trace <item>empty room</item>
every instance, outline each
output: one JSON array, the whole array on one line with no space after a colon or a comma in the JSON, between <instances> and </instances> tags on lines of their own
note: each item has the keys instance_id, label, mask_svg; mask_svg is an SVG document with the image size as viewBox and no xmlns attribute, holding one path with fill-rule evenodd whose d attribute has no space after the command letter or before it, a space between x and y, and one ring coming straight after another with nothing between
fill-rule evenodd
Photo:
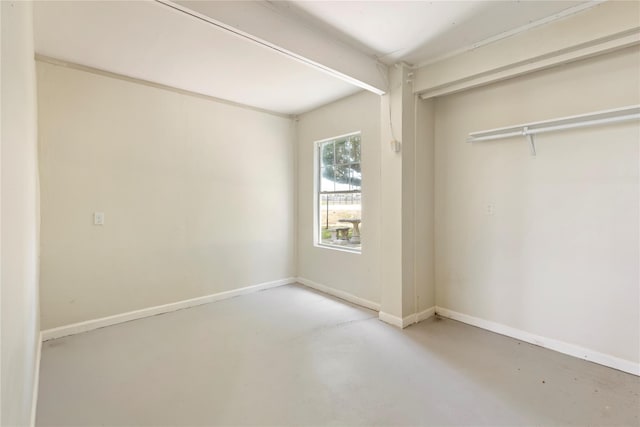
<instances>
[{"instance_id":1,"label":"empty room","mask_svg":"<svg viewBox=\"0 0 640 427\"><path fill-rule=\"evenodd\" d=\"M0 0L1 38L0 425L11 426L640 426L640 1L200 1L182 0L58 1Z\"/></svg>"}]
</instances>

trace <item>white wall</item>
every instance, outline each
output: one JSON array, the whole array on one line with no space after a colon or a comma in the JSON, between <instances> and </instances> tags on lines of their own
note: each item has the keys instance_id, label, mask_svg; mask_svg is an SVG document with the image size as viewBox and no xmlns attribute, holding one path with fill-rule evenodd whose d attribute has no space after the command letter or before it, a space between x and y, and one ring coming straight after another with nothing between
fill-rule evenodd
<instances>
[{"instance_id":1,"label":"white wall","mask_svg":"<svg viewBox=\"0 0 640 427\"><path fill-rule=\"evenodd\" d=\"M416 126L415 167L415 201L414 230L415 276L417 303L417 312L421 312L435 306L436 301L435 292L435 267L434 263L435 253L434 231L435 152L435 136L434 132L435 106L434 100L422 100L416 96L415 101Z\"/></svg>"},{"instance_id":2,"label":"white wall","mask_svg":"<svg viewBox=\"0 0 640 427\"><path fill-rule=\"evenodd\" d=\"M639 265L639 153L640 127L634 122L538 135L537 140L538 157L532 158L524 138L469 144L464 141L469 132L640 103L640 54L637 47L438 99L436 105L436 295L438 306L638 363L640 354ZM486 215L487 204L494 205L494 215Z\"/></svg>"},{"instance_id":3,"label":"white wall","mask_svg":"<svg viewBox=\"0 0 640 427\"><path fill-rule=\"evenodd\" d=\"M294 223L293 140L296 129L291 119L233 106L208 99L38 61L39 139L42 191L42 323L44 329L294 276ZM105 212L105 226L93 226L93 211Z\"/></svg>"},{"instance_id":4,"label":"white wall","mask_svg":"<svg viewBox=\"0 0 640 427\"><path fill-rule=\"evenodd\" d=\"M31 3L2 1L1 6L1 192L2 196L1 217L1 372L1 422L3 426L26 425L30 423L35 366L39 335L38 302L38 208L36 122L36 88Z\"/></svg>"},{"instance_id":5,"label":"white wall","mask_svg":"<svg viewBox=\"0 0 640 427\"><path fill-rule=\"evenodd\" d=\"M298 261L298 276L322 285L339 290L375 303L380 303L380 196L380 97L368 92L361 92L300 116L298 124L297 148L298 220L297 239ZM363 177L362 196L362 254L350 253L327 248L314 246L314 142L355 131L362 131L362 173Z\"/></svg>"}]
</instances>

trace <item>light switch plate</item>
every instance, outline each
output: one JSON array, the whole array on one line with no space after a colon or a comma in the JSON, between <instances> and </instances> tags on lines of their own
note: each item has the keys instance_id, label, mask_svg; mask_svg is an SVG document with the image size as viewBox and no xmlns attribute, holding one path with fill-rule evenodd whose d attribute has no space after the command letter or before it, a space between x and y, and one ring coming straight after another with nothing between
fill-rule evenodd
<instances>
[{"instance_id":1,"label":"light switch plate","mask_svg":"<svg viewBox=\"0 0 640 427\"><path fill-rule=\"evenodd\" d=\"M102 212L94 212L94 225L104 225L104 213Z\"/></svg>"}]
</instances>

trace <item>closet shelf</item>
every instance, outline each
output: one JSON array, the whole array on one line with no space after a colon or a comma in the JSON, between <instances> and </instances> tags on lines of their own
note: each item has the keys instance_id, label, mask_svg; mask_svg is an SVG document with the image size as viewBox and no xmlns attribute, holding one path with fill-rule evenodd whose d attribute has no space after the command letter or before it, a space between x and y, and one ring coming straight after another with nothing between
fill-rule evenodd
<instances>
[{"instance_id":1,"label":"closet shelf","mask_svg":"<svg viewBox=\"0 0 640 427\"><path fill-rule=\"evenodd\" d=\"M535 146L534 135L544 133L578 128L592 126L608 124L640 119L640 105L633 105L624 107L578 115L522 124L488 130L479 131L470 133L466 141L470 143L487 141L508 138L516 136L523 136L528 138L531 148L532 155L536 155Z\"/></svg>"}]
</instances>

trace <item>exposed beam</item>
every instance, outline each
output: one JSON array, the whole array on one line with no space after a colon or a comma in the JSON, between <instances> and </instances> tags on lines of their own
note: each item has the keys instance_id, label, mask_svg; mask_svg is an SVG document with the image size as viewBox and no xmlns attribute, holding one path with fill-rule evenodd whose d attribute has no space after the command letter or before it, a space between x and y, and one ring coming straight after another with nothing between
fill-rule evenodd
<instances>
[{"instance_id":1,"label":"exposed beam","mask_svg":"<svg viewBox=\"0 0 640 427\"><path fill-rule=\"evenodd\" d=\"M443 60L418 68L415 73L414 92L420 94L424 99L453 93L548 68L606 53L634 45L640 44L640 24L637 17L640 13L640 2L606 2L588 10L548 24Z\"/></svg>"},{"instance_id":2,"label":"exposed beam","mask_svg":"<svg viewBox=\"0 0 640 427\"><path fill-rule=\"evenodd\" d=\"M336 39L330 38L318 30L290 14L284 12L269 2L255 2L243 1L231 2L179 0L175 1L165 0L155 0L160 3L208 23L254 43L258 44L352 84L379 95L387 92L387 67L373 58Z\"/></svg>"}]
</instances>

